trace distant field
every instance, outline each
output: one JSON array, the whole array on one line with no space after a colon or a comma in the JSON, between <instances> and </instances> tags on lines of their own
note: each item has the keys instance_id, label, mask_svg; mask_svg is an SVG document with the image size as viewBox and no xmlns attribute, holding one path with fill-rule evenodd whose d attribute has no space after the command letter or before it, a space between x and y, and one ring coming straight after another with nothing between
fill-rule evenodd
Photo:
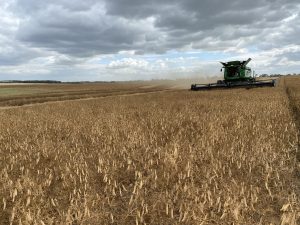
<instances>
[{"instance_id":1,"label":"distant field","mask_svg":"<svg viewBox=\"0 0 300 225\"><path fill-rule=\"evenodd\" d=\"M47 94L47 90L46 90L42 88L30 87L31 88L19 86L8 87L6 86L4 87L0 87L0 98L14 96L20 96L36 94L44 93L46 92Z\"/></svg>"},{"instance_id":2,"label":"distant field","mask_svg":"<svg viewBox=\"0 0 300 225\"><path fill-rule=\"evenodd\" d=\"M240 89L193 92L186 89L177 89L161 92L167 86L132 84L110 84L106 86L89 85L43 86L48 93L33 94L40 99L49 97L72 99L74 92L76 97L97 96L110 96L94 99L40 104L14 108L5 107L0 110L0 224L80 224L84 225L113 224L190 224L194 225L227 224L247 225L252 224L295 225L300 223L299 141L300 83L299 77L280 79L279 86L275 88Z\"/></svg>"},{"instance_id":3,"label":"distant field","mask_svg":"<svg viewBox=\"0 0 300 225\"><path fill-rule=\"evenodd\" d=\"M168 84L163 83L139 82L119 82L117 83L93 83L71 84L41 84L7 85L0 85L0 106L17 106L21 105L39 103L53 101L58 101L75 99L88 98L92 98L104 96L120 95L124 94L145 93L156 91L165 90L172 87Z\"/></svg>"},{"instance_id":4,"label":"distant field","mask_svg":"<svg viewBox=\"0 0 300 225\"><path fill-rule=\"evenodd\" d=\"M18 106L22 105L46 102L54 101L75 100L73 99L91 98L126 94L145 93L165 90L174 89L178 89L189 90L191 83L206 83L215 82L219 78L215 77L216 78L208 78L188 80L173 80L175 81L167 80L148 81L126 82L121 82L77 83L45 84L27 84L23 83L11 84L4 83L0 85L0 106Z\"/></svg>"}]
</instances>

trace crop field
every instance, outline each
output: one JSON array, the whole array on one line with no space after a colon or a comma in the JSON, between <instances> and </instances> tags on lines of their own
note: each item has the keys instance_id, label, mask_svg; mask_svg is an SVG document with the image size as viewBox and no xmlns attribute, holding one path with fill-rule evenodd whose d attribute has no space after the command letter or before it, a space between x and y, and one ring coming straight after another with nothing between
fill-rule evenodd
<instances>
[{"instance_id":1,"label":"crop field","mask_svg":"<svg viewBox=\"0 0 300 225\"><path fill-rule=\"evenodd\" d=\"M87 85L79 91L73 86L50 86L51 92L35 94L38 100L29 95L23 99L19 96L0 96L0 104L7 107L0 108L0 224L68 224L72 225L83 224L199 224L203 225L216 224L230 224L293 225L300 224L300 164L299 147L300 77L280 78L279 87L273 88L242 89L193 92L182 89L168 89L158 85L146 87L139 84L109 84L105 87ZM70 93L76 93L76 98L101 97L92 99L39 104L31 104L37 102L48 102L44 98L55 100L63 100L74 99ZM6 106L24 105L29 103L32 105L12 108Z\"/></svg>"}]
</instances>

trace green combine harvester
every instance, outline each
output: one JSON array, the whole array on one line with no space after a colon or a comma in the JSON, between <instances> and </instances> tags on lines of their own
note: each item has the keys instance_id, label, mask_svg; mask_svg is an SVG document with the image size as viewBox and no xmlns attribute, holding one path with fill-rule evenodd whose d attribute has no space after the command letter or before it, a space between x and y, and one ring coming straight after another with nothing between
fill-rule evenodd
<instances>
[{"instance_id":1,"label":"green combine harvester","mask_svg":"<svg viewBox=\"0 0 300 225\"><path fill-rule=\"evenodd\" d=\"M228 88L243 87L249 88L254 87L274 87L276 84L276 80L270 80L262 81L256 80L254 76L252 76L252 73L251 68L247 67L247 64L251 61L251 57L246 61L232 61L225 63L221 62L222 66L224 67L220 70L223 71L224 69L224 80L218 80L217 83L203 84L192 84L190 89L194 91L203 90Z\"/></svg>"}]
</instances>

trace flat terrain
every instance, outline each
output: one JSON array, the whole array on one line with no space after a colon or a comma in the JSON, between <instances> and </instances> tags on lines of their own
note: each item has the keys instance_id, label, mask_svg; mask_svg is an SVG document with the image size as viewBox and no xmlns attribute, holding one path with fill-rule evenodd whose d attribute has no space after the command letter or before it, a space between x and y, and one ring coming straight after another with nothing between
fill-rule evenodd
<instances>
[{"instance_id":1,"label":"flat terrain","mask_svg":"<svg viewBox=\"0 0 300 225\"><path fill-rule=\"evenodd\" d=\"M42 92L27 94L3 94L0 100L3 107L0 111L0 224L203 224L255 224L294 225L299 224L300 203L299 198L299 159L299 143L300 77L287 77L280 80L278 88L241 89L194 92L155 84L147 85L138 83L71 86L42 86L47 93ZM29 91L39 87L21 87ZM27 104L31 105L20 107L6 107ZM44 103L49 101L62 101L60 102ZM87 100L73 100L78 98Z\"/></svg>"},{"instance_id":2,"label":"flat terrain","mask_svg":"<svg viewBox=\"0 0 300 225\"><path fill-rule=\"evenodd\" d=\"M154 91L164 90L173 87L164 83L136 82L120 82L118 83L80 83L74 84L70 83L64 84L40 84L20 85L16 84L14 85L0 85L0 106L17 106L29 104L41 103L46 102L59 101L79 99L101 97L109 96L126 94L143 93L153 92Z\"/></svg>"}]
</instances>

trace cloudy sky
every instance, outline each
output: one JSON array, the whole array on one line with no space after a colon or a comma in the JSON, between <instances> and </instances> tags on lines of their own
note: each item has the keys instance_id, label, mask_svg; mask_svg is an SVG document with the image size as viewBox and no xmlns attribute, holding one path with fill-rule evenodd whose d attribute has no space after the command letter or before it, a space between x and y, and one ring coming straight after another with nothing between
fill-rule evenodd
<instances>
[{"instance_id":1,"label":"cloudy sky","mask_svg":"<svg viewBox=\"0 0 300 225\"><path fill-rule=\"evenodd\" d=\"M170 79L221 75L219 61L226 61L234 59L245 60L249 57L254 58L250 65L258 74L267 73L300 73L300 0L163 0L53 0L49 1L33 0L0 0L0 80L15 79L53 79L66 81L77 80L105 80Z\"/></svg>"}]
</instances>

